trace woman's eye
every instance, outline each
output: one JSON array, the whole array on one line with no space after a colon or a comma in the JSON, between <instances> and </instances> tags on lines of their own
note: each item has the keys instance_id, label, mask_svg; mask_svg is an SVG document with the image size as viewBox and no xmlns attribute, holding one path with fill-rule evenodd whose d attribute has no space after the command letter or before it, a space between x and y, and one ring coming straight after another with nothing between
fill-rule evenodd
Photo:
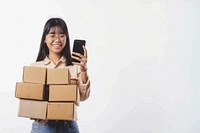
<instances>
[{"instance_id":1,"label":"woman's eye","mask_svg":"<svg viewBox=\"0 0 200 133\"><path fill-rule=\"evenodd\" d=\"M54 35L50 35L51 38L54 38L56 36Z\"/></svg>"},{"instance_id":2,"label":"woman's eye","mask_svg":"<svg viewBox=\"0 0 200 133\"><path fill-rule=\"evenodd\" d=\"M64 36L65 38L65 34L63 34L59 36L63 38Z\"/></svg>"}]
</instances>

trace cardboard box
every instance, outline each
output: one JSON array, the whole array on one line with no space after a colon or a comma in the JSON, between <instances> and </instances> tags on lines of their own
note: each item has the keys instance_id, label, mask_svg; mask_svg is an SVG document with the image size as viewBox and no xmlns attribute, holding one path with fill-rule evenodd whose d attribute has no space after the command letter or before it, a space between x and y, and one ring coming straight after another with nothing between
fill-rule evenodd
<instances>
[{"instance_id":1,"label":"cardboard box","mask_svg":"<svg viewBox=\"0 0 200 133\"><path fill-rule=\"evenodd\" d=\"M79 103L80 99L79 92L79 88L78 90L77 85L49 85L49 101L69 101Z\"/></svg>"},{"instance_id":2,"label":"cardboard box","mask_svg":"<svg viewBox=\"0 0 200 133\"><path fill-rule=\"evenodd\" d=\"M26 66L25 66L24 65L23 72L23 82L31 83L35 83L44 84L46 83L46 77L47 69L43 67Z\"/></svg>"},{"instance_id":3,"label":"cardboard box","mask_svg":"<svg viewBox=\"0 0 200 133\"><path fill-rule=\"evenodd\" d=\"M76 105L72 102L49 102L48 104L48 108L47 119L50 120L77 120L77 109Z\"/></svg>"},{"instance_id":4,"label":"cardboard box","mask_svg":"<svg viewBox=\"0 0 200 133\"><path fill-rule=\"evenodd\" d=\"M36 119L40 119L57 120L77 120L77 106L72 102L53 102L41 101L22 99L20 99L18 114L19 117L31 118Z\"/></svg>"},{"instance_id":5,"label":"cardboard box","mask_svg":"<svg viewBox=\"0 0 200 133\"><path fill-rule=\"evenodd\" d=\"M47 69L47 84L70 84L70 76L69 69L67 68L56 68L54 69Z\"/></svg>"},{"instance_id":6,"label":"cardboard box","mask_svg":"<svg viewBox=\"0 0 200 133\"><path fill-rule=\"evenodd\" d=\"M46 119L47 110L48 102L44 101L29 100L21 99L20 100L18 114L19 117L36 118L34 119Z\"/></svg>"},{"instance_id":7,"label":"cardboard box","mask_svg":"<svg viewBox=\"0 0 200 133\"><path fill-rule=\"evenodd\" d=\"M41 100L47 100L47 90L45 86L45 85L42 84L28 83L17 82L16 85L15 96L18 98L30 99Z\"/></svg>"}]
</instances>

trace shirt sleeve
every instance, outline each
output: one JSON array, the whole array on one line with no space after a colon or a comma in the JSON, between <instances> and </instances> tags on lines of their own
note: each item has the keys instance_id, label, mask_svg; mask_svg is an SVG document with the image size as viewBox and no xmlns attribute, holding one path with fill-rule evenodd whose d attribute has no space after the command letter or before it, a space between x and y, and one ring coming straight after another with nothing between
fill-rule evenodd
<instances>
[{"instance_id":1,"label":"shirt sleeve","mask_svg":"<svg viewBox=\"0 0 200 133\"><path fill-rule=\"evenodd\" d=\"M80 101L84 101L89 98L90 94L90 83L89 76L86 83L83 83L83 81L81 75L80 67L78 67L78 83L80 94Z\"/></svg>"}]
</instances>

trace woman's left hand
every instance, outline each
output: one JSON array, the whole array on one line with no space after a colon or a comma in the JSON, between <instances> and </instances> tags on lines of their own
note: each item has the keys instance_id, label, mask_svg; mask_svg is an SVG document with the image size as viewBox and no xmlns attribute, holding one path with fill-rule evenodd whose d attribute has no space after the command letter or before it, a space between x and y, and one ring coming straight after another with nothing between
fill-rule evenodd
<instances>
[{"instance_id":1,"label":"woman's left hand","mask_svg":"<svg viewBox=\"0 0 200 133\"><path fill-rule=\"evenodd\" d=\"M83 72L87 70L87 51L85 47L86 46L83 46L84 54L83 55L79 53L76 52L72 52L72 58L81 62L72 62L72 63L80 66L81 68L81 72ZM77 56L74 56L75 55Z\"/></svg>"}]
</instances>

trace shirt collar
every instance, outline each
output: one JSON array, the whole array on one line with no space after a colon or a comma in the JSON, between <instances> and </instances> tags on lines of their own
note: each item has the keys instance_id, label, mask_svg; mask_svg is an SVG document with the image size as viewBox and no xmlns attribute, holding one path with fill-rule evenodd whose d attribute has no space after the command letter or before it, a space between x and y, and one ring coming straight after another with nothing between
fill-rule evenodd
<instances>
[{"instance_id":1,"label":"shirt collar","mask_svg":"<svg viewBox=\"0 0 200 133\"><path fill-rule=\"evenodd\" d=\"M47 56L46 56L44 60L44 64L47 65L52 62L51 61ZM62 63L66 62L66 60L64 56L62 56L58 62L59 63L60 62L64 62Z\"/></svg>"}]
</instances>

